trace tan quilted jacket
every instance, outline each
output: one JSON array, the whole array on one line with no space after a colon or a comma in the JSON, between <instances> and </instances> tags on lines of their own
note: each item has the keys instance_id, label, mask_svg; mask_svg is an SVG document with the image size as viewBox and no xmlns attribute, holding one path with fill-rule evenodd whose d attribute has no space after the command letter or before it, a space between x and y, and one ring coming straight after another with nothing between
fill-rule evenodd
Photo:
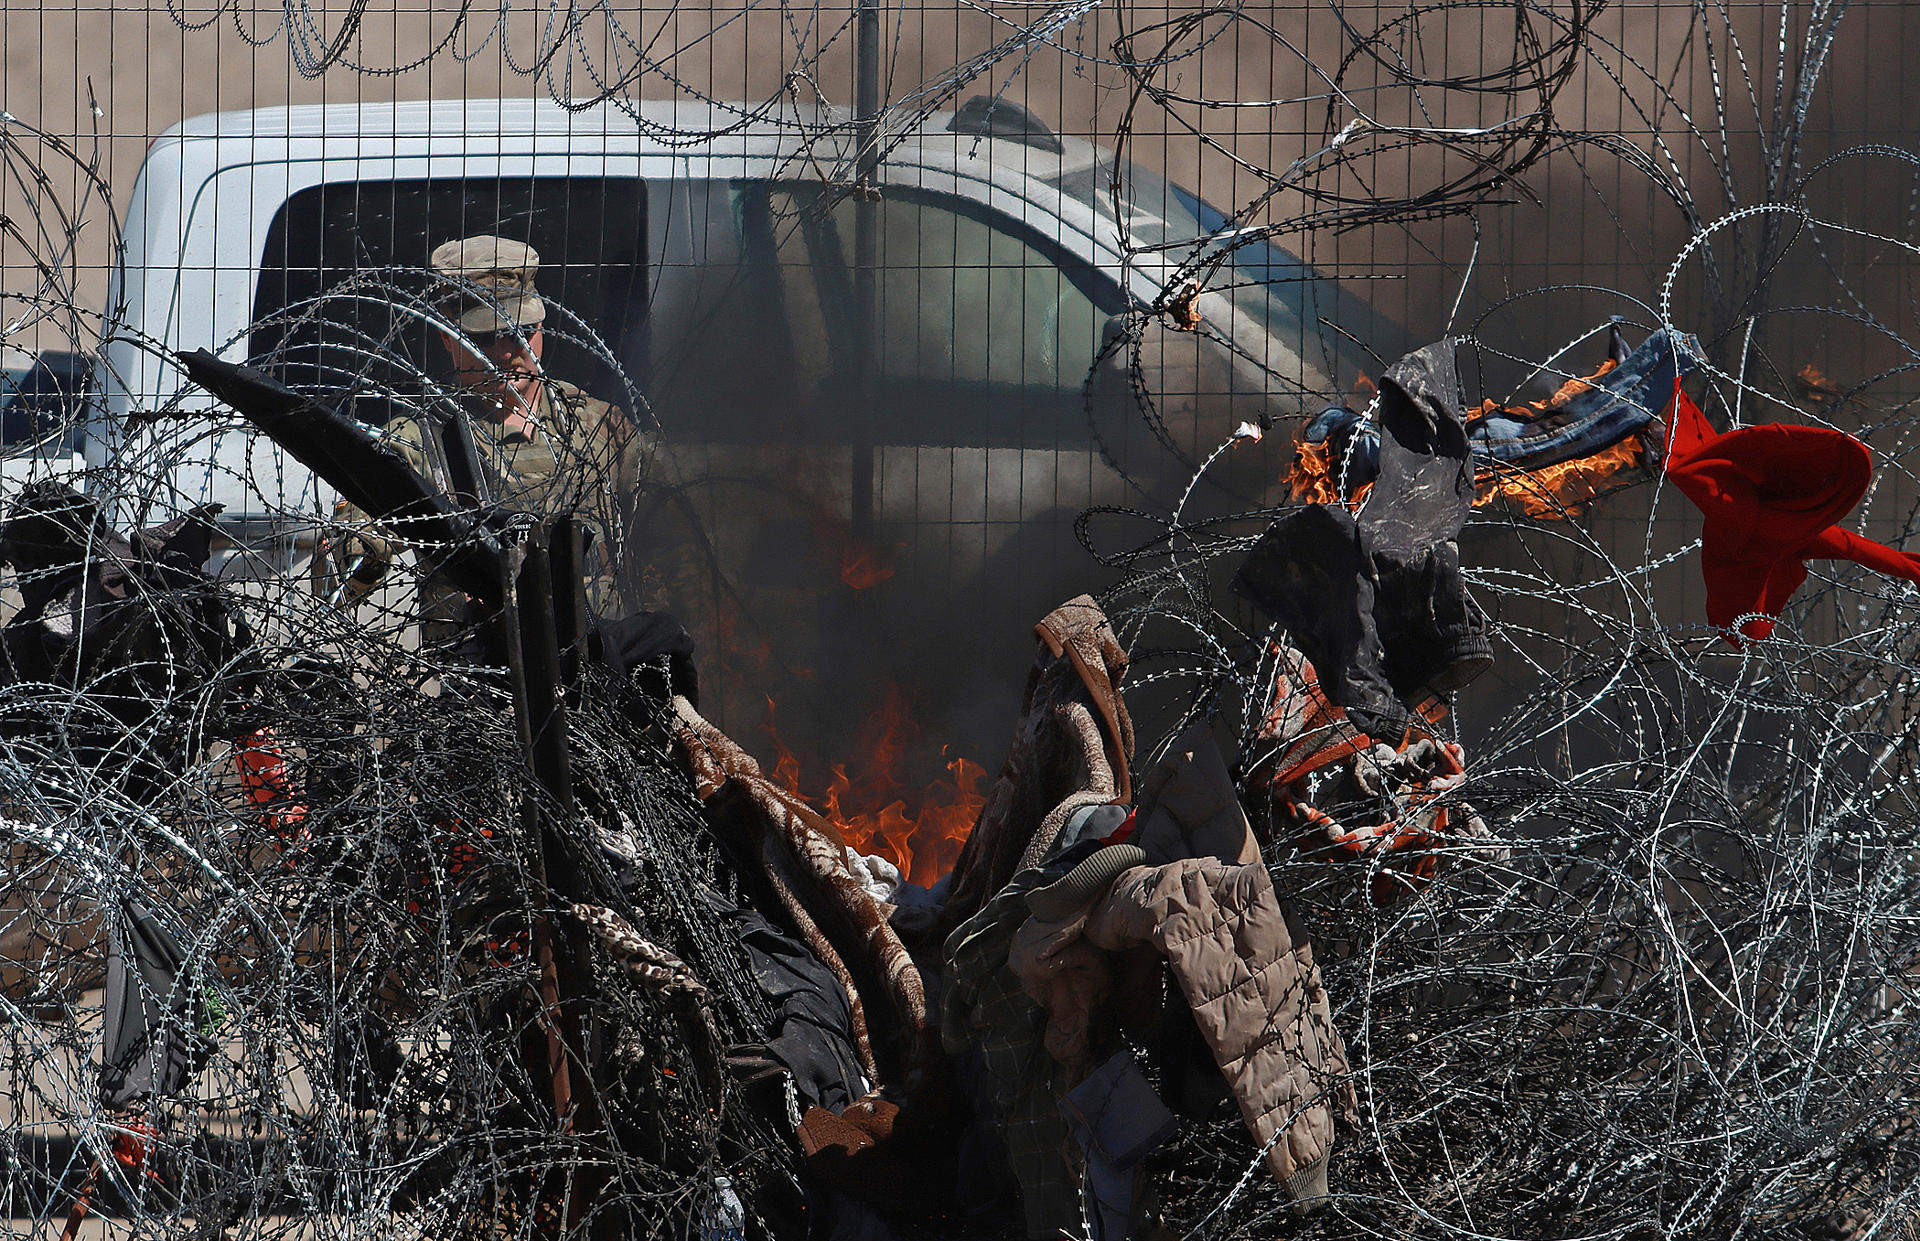
<instances>
[{"instance_id":1,"label":"tan quilted jacket","mask_svg":"<svg viewBox=\"0 0 1920 1241\"><path fill-rule=\"evenodd\" d=\"M1214 858L1191 858L1158 866L1140 866L1124 873L1087 919L1087 941L1113 952L1148 943L1164 956L1238 1104L1242 1117L1272 1170L1296 1200L1324 1197L1327 1191L1327 1158L1333 1146L1335 1116L1351 1117L1355 1107L1344 1045L1331 1020L1328 997L1308 943L1292 938L1264 864L1227 865Z\"/></svg>"},{"instance_id":2,"label":"tan quilted jacket","mask_svg":"<svg viewBox=\"0 0 1920 1241\"><path fill-rule=\"evenodd\" d=\"M1103 895L1057 923L1030 922L1019 935L1011 963L1032 996L1051 1009L1071 1007L1072 979L1085 972L1087 946L1117 953L1147 945L1165 958L1269 1166L1298 1203L1324 1197L1336 1117L1352 1121L1356 1108L1344 1044L1331 1021L1329 1000L1308 943L1292 932L1237 797L1223 758L1204 726L1195 726L1142 781L1138 827L1132 841L1146 851L1146 863L1123 872ZM1047 1042L1055 1054L1082 1044L1074 1011L1050 1011Z\"/></svg>"}]
</instances>

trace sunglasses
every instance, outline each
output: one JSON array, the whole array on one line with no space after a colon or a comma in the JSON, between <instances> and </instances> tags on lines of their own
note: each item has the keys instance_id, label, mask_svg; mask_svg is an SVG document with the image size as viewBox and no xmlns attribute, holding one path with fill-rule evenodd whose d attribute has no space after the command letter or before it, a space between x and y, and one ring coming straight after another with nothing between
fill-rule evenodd
<instances>
[{"instance_id":1,"label":"sunglasses","mask_svg":"<svg viewBox=\"0 0 1920 1241\"><path fill-rule=\"evenodd\" d=\"M539 324L525 329L504 329L490 332L470 331L464 332L467 338L477 349L488 350L503 342L511 341L524 346L541 331Z\"/></svg>"}]
</instances>

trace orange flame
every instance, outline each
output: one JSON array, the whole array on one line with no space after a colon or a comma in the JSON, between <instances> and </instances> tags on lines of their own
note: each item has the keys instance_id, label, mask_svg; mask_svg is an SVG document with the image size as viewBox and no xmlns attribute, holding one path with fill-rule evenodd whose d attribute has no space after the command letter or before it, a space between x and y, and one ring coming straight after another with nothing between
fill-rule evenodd
<instances>
[{"instance_id":1,"label":"orange flame","mask_svg":"<svg viewBox=\"0 0 1920 1241\"><path fill-rule=\"evenodd\" d=\"M772 695L766 695L766 705L765 730L775 749L776 761L770 777L776 784L791 791L797 791L801 770L800 760L781 738L775 725L776 703Z\"/></svg>"},{"instance_id":2,"label":"orange flame","mask_svg":"<svg viewBox=\"0 0 1920 1241\"><path fill-rule=\"evenodd\" d=\"M1479 507L1499 498L1518 505L1529 516L1542 520L1576 515L1585 505L1598 498L1614 475L1640 463L1644 454L1639 438L1633 437L1580 459L1529 471L1507 470L1481 479L1473 505ZM1618 362L1608 357L1588 376L1566 380L1547 400L1530 402L1512 412L1535 417L1558 408L1591 389L1593 383L1617 367ZM1476 413L1498 412L1499 406L1491 400L1485 401Z\"/></svg>"},{"instance_id":3,"label":"orange flame","mask_svg":"<svg viewBox=\"0 0 1920 1241\"><path fill-rule=\"evenodd\" d=\"M906 799L896 798L873 810L850 809L864 798L841 764L833 768L834 777L825 796L821 812L839 825L846 843L859 852L883 856L896 865L913 883L930 887L952 869L985 801L986 769L960 756L947 760L948 778L937 780L922 792L918 809L910 810Z\"/></svg>"},{"instance_id":4,"label":"orange flame","mask_svg":"<svg viewBox=\"0 0 1920 1241\"><path fill-rule=\"evenodd\" d=\"M1600 495L1615 474L1641 463L1644 453L1638 438L1631 438L1587 457L1532 471L1508 470L1481 478L1474 504L1476 508L1501 498L1518 505L1530 517L1548 519L1573 515ZM1283 477L1295 499L1310 503L1334 503L1339 501L1329 446L1296 440L1294 457ZM1608 358L1590 375L1565 381L1548 399L1517 407L1512 411L1531 418L1560 407L1591 388L1594 382L1618 365ZM1355 401L1371 400L1376 387L1363 373L1355 384ZM1473 412L1476 416L1497 412L1503 407L1489 399ZM1372 485L1368 483L1359 490L1351 503L1356 508Z\"/></svg>"},{"instance_id":5,"label":"orange flame","mask_svg":"<svg viewBox=\"0 0 1920 1241\"><path fill-rule=\"evenodd\" d=\"M1845 395L1844 391L1813 364L1808 362L1793 377L1795 387L1800 397L1808 403L1817 406L1829 405Z\"/></svg>"},{"instance_id":6,"label":"orange flame","mask_svg":"<svg viewBox=\"0 0 1920 1241\"><path fill-rule=\"evenodd\" d=\"M1515 503L1530 517L1552 519L1576 514L1586 505L1600 496L1615 473L1641 463L1643 452L1638 437L1631 437L1590 456L1531 471L1514 471L1483 478L1473 505L1482 506L1497 498Z\"/></svg>"},{"instance_id":7,"label":"orange flame","mask_svg":"<svg viewBox=\"0 0 1920 1241\"><path fill-rule=\"evenodd\" d=\"M713 619L716 652L730 667L765 674L772 662L772 648L764 633L757 633L750 638L743 635L737 615L729 609L721 609Z\"/></svg>"},{"instance_id":8,"label":"orange flame","mask_svg":"<svg viewBox=\"0 0 1920 1241\"><path fill-rule=\"evenodd\" d=\"M1330 449L1328 445L1296 440L1293 459L1282 477L1294 498L1303 502L1320 504L1335 503L1338 498L1331 476Z\"/></svg>"},{"instance_id":9,"label":"orange flame","mask_svg":"<svg viewBox=\"0 0 1920 1241\"><path fill-rule=\"evenodd\" d=\"M884 563L876 551L850 543L841 550L839 578L842 582L856 591L864 590L893 576L895 571L892 565Z\"/></svg>"},{"instance_id":10,"label":"orange flame","mask_svg":"<svg viewBox=\"0 0 1920 1241\"><path fill-rule=\"evenodd\" d=\"M1294 444L1294 456L1282 476L1294 499L1309 503L1325 504L1340 502L1339 488L1334 479L1334 463L1331 445L1309 443L1297 432ZM1363 410L1373 402L1378 392L1377 384L1364 372L1357 372L1349 404L1350 408ZM1363 501L1373 483L1367 482L1356 489L1349 506L1355 508Z\"/></svg>"},{"instance_id":11,"label":"orange flame","mask_svg":"<svg viewBox=\"0 0 1920 1241\"><path fill-rule=\"evenodd\" d=\"M1560 407L1590 389L1594 381L1602 377L1617 367L1618 363L1612 357L1602 361L1595 371L1589 376L1566 380L1545 403L1530 403L1533 410L1539 412Z\"/></svg>"},{"instance_id":12,"label":"orange flame","mask_svg":"<svg viewBox=\"0 0 1920 1241\"><path fill-rule=\"evenodd\" d=\"M1294 456L1282 479L1289 487L1294 498L1309 503L1326 504L1339 502L1338 489L1334 481L1330 446L1296 439ZM1352 504L1357 506L1373 485L1370 481L1357 489Z\"/></svg>"},{"instance_id":13,"label":"orange flame","mask_svg":"<svg viewBox=\"0 0 1920 1241\"><path fill-rule=\"evenodd\" d=\"M767 727L778 757L771 779L816 807L839 828L846 844L858 852L885 857L914 883L931 887L952 868L985 803L987 774L983 767L942 747L938 754L947 774L920 785L911 774L922 750L920 729L913 719L911 694L895 683L856 732L857 761L832 765L826 791L816 798L804 793L801 765L773 728L774 701L769 697Z\"/></svg>"},{"instance_id":14,"label":"orange flame","mask_svg":"<svg viewBox=\"0 0 1920 1241\"><path fill-rule=\"evenodd\" d=\"M894 576L895 568L890 562L892 552L905 548L900 542L889 548L870 543L854 530L843 499L815 488L803 481L795 480L792 495L802 503L810 518L816 545L830 564L837 558L839 581L856 591L865 590Z\"/></svg>"}]
</instances>

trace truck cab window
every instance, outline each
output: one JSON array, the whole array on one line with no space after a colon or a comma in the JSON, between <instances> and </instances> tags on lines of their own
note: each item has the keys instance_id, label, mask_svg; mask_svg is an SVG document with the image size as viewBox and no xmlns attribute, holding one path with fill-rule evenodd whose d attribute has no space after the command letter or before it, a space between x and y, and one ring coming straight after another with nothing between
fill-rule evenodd
<instances>
[{"instance_id":1,"label":"truck cab window","mask_svg":"<svg viewBox=\"0 0 1920 1241\"><path fill-rule=\"evenodd\" d=\"M646 183L636 178L524 177L520 178L453 178L327 183L297 192L279 209L268 228L255 299L249 358L292 384L323 392L383 387L404 394L445 363L428 344L426 328L417 317L394 309L423 294L429 255L443 241L489 233L527 242L540 254L537 285L541 294L568 313L550 317L546 363L551 372L610 401L625 405L627 381L645 391ZM604 341L626 373L623 380L587 343L588 332Z\"/></svg>"},{"instance_id":2,"label":"truck cab window","mask_svg":"<svg viewBox=\"0 0 1920 1241\"><path fill-rule=\"evenodd\" d=\"M890 189L876 210L878 248L875 440L882 443L960 446L1046 446L1088 438L1079 398L1105 319L1125 306L1119 288L1085 261L975 204L946 196ZM744 181L695 183L685 191L686 243L659 263L652 365L658 414L670 434L699 441L845 442L857 388L852 264L856 207L849 197L820 184Z\"/></svg>"}]
</instances>

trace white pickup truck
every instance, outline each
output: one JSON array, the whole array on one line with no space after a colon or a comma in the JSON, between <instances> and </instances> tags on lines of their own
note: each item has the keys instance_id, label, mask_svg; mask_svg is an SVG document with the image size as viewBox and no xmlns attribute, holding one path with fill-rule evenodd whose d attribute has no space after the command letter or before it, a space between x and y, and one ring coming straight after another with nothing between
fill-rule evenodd
<instances>
[{"instance_id":1,"label":"white pickup truck","mask_svg":"<svg viewBox=\"0 0 1920 1241\"><path fill-rule=\"evenodd\" d=\"M86 463L81 453L94 375L90 361L85 355L54 350L35 355L0 345L0 490L9 496L31 482L48 477L78 482Z\"/></svg>"},{"instance_id":2,"label":"white pickup truck","mask_svg":"<svg viewBox=\"0 0 1920 1241\"><path fill-rule=\"evenodd\" d=\"M903 599L896 630L990 601L1016 641L1058 599L1097 584L1071 530L1079 511L1103 503L1162 509L1238 420L1310 413L1376 363L1352 342L1382 343L1392 326L1290 255L1254 240L1195 195L1084 140L1057 136L1015 104L980 100L886 137L874 208L876 326L863 376L855 374L853 127L844 112L756 120L724 105L563 106L534 100L323 106L225 113L184 121L153 142L131 198L102 369L103 415L85 450L107 487L146 508L119 517L129 527L211 500L243 540L298 540L329 512L331 498L310 474L188 385L169 353L207 348L380 421L377 399L433 369L424 325L397 312L381 290L424 283L428 252L445 240L487 232L529 241L542 256L537 285L549 304L547 370L656 423L675 460L681 503L707 527L721 594L764 631L845 569L850 530L873 551L865 582ZM1287 458L1284 435L1219 470L1229 509L1272 496ZM812 654L777 650L774 658L811 668Z\"/></svg>"},{"instance_id":3,"label":"white pickup truck","mask_svg":"<svg viewBox=\"0 0 1920 1241\"><path fill-rule=\"evenodd\" d=\"M124 225L124 260L108 297L118 320L105 348L105 431L89 447L94 465L143 446L148 429L128 419L177 399L202 406L164 352L205 348L237 361L277 354L296 377L345 382L324 344L307 350L288 318L361 271L424 263L434 244L486 231L529 239L545 257L539 285L597 332L672 437L735 442L836 439L829 398L846 355L848 270L852 261L851 129L844 114L749 122L720 107L646 103L636 117L610 104L574 110L534 100L455 101L265 109L198 117L171 128L149 148ZM977 101L890 139L881 165L877 443L881 445L1037 449L1083 454L1132 427L1090 427L1081 391L1109 318L1166 300L1166 284L1189 258L1232 250L1195 304L1237 397L1293 413L1337 380L1387 324L1291 257L1260 242L1234 250L1235 231L1198 197L1085 141L1054 136L1014 104ZM222 501L234 519L312 510L311 479L237 429L177 447L169 459L178 502ZM1174 389L1160 413L1176 440L1202 427L1180 407L1199 395ZM586 375L587 387L625 388L613 375ZM180 441L180 423L168 419L161 437ZM418 342L393 338L380 346L402 352ZM690 146L676 134L715 133Z\"/></svg>"}]
</instances>

